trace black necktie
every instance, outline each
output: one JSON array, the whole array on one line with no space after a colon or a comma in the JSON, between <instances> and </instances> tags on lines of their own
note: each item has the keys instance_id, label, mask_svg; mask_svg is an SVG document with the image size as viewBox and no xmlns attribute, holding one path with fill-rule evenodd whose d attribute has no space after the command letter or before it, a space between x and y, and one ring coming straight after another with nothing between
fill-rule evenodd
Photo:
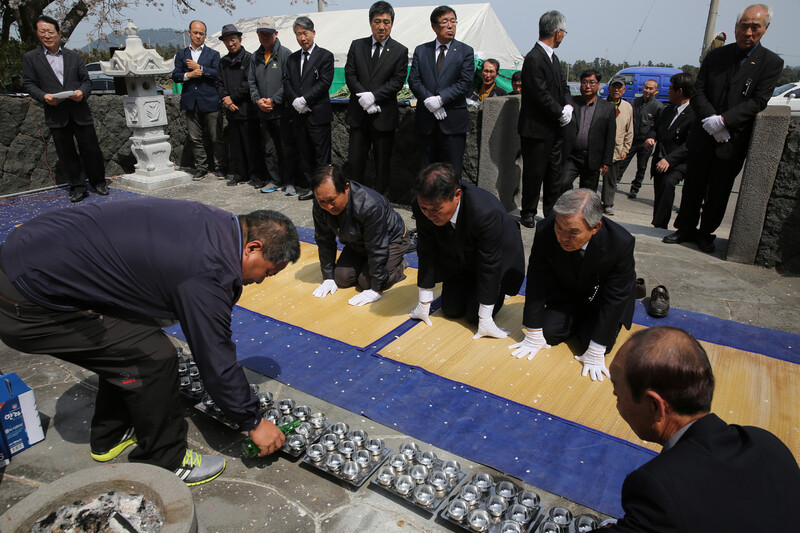
<instances>
[{"instance_id":1,"label":"black necktie","mask_svg":"<svg viewBox=\"0 0 800 533\"><path fill-rule=\"evenodd\" d=\"M303 53L303 62L301 66L301 77L304 72L304 71L309 59L309 52L305 51Z\"/></svg>"},{"instance_id":2,"label":"black necktie","mask_svg":"<svg viewBox=\"0 0 800 533\"><path fill-rule=\"evenodd\" d=\"M444 62L445 56L447 49L446 45L440 45L439 50L439 55L436 62L437 77L440 73L441 69Z\"/></svg>"},{"instance_id":3,"label":"black necktie","mask_svg":"<svg viewBox=\"0 0 800 533\"><path fill-rule=\"evenodd\" d=\"M747 56L747 52L737 47L735 53L734 74L738 72L743 62Z\"/></svg>"},{"instance_id":4,"label":"black necktie","mask_svg":"<svg viewBox=\"0 0 800 533\"><path fill-rule=\"evenodd\" d=\"M371 60L371 69L373 73L377 66L378 61L380 56L381 44L380 42L376 42L375 45Z\"/></svg>"}]
</instances>

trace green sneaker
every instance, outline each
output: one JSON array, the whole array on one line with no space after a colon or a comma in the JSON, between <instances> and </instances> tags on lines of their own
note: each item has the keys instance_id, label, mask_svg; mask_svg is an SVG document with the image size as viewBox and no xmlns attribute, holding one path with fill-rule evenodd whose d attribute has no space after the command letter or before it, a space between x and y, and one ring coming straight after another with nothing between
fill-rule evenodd
<instances>
[{"instance_id":1,"label":"green sneaker","mask_svg":"<svg viewBox=\"0 0 800 533\"><path fill-rule=\"evenodd\" d=\"M126 449L137 442L137 438L134 433L134 428L130 427L122 436L118 444L113 447L109 450L104 452L97 452L92 450L90 454L95 461L102 462L107 462L117 457Z\"/></svg>"},{"instance_id":2,"label":"green sneaker","mask_svg":"<svg viewBox=\"0 0 800 533\"><path fill-rule=\"evenodd\" d=\"M225 469L226 463L224 457L213 455L202 455L188 448L181 465L174 472L177 476L189 486L199 485L211 481L220 475Z\"/></svg>"}]
</instances>

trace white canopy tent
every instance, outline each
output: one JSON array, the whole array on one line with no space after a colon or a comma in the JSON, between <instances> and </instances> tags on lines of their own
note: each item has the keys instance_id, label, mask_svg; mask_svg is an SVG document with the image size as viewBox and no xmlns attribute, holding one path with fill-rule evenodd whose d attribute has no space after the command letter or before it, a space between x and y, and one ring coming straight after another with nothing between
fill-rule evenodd
<instances>
[{"instance_id":1,"label":"white canopy tent","mask_svg":"<svg viewBox=\"0 0 800 533\"><path fill-rule=\"evenodd\" d=\"M276 26L281 44L295 52L299 47L294 37L292 25L297 16L306 15L315 23L316 43L334 54L336 69L343 69L351 42L356 39L370 35L368 8L355 10L330 11L271 16ZM499 60L502 70L521 70L523 58L506 31L489 3L475 4L450 4L456 11L458 22L456 38L473 47L477 58L483 59L492 58ZM430 26L429 17L435 6L395 7L395 17L391 37L408 47L410 57L416 46L434 39L435 35ZM259 18L239 19L235 24L238 30L242 32L243 46L252 53L260 46L256 33ZM207 44L222 55L228 54L224 45L219 39L221 29L208 37Z\"/></svg>"}]
</instances>

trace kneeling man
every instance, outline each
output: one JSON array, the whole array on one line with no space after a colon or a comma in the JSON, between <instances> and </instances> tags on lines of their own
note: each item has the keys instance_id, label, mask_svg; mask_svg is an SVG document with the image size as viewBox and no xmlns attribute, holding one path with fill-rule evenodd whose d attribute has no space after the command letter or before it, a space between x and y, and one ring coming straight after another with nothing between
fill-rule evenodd
<instances>
[{"instance_id":1,"label":"kneeling man","mask_svg":"<svg viewBox=\"0 0 800 533\"><path fill-rule=\"evenodd\" d=\"M635 299L634 238L621 226L602 216L603 206L596 192L588 189L573 189L564 193L553 206L554 214L538 223L529 261L523 322L527 330L524 341L511 346L513 356L533 358L539 350L560 343L577 333L580 348L585 353L575 358L584 364L582 376L590 375L592 380L603 380L603 374L609 376L604 356L612 349L622 325L631 328Z\"/></svg>"},{"instance_id":2,"label":"kneeling man","mask_svg":"<svg viewBox=\"0 0 800 533\"><path fill-rule=\"evenodd\" d=\"M351 305L362 306L380 299L383 291L405 278L404 270L406 265L403 258L410 244L404 222L385 197L373 190L354 181L346 180L337 166L325 166L317 169L311 178L311 188L314 195L313 216L323 281L314 291L314 296L321 297L335 293L337 289L356 285L363 291L347 301ZM344 247L337 261L337 237Z\"/></svg>"}]
</instances>

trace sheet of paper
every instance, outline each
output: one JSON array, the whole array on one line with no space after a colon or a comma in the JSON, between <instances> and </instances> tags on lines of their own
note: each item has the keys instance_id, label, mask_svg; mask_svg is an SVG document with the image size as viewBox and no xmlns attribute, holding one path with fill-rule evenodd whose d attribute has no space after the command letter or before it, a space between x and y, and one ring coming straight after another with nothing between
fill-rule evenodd
<instances>
[{"instance_id":1,"label":"sheet of paper","mask_svg":"<svg viewBox=\"0 0 800 533\"><path fill-rule=\"evenodd\" d=\"M52 94L53 97L57 99L65 99L70 97L77 94L75 93L77 92L70 90L72 91L64 91L57 93Z\"/></svg>"}]
</instances>

